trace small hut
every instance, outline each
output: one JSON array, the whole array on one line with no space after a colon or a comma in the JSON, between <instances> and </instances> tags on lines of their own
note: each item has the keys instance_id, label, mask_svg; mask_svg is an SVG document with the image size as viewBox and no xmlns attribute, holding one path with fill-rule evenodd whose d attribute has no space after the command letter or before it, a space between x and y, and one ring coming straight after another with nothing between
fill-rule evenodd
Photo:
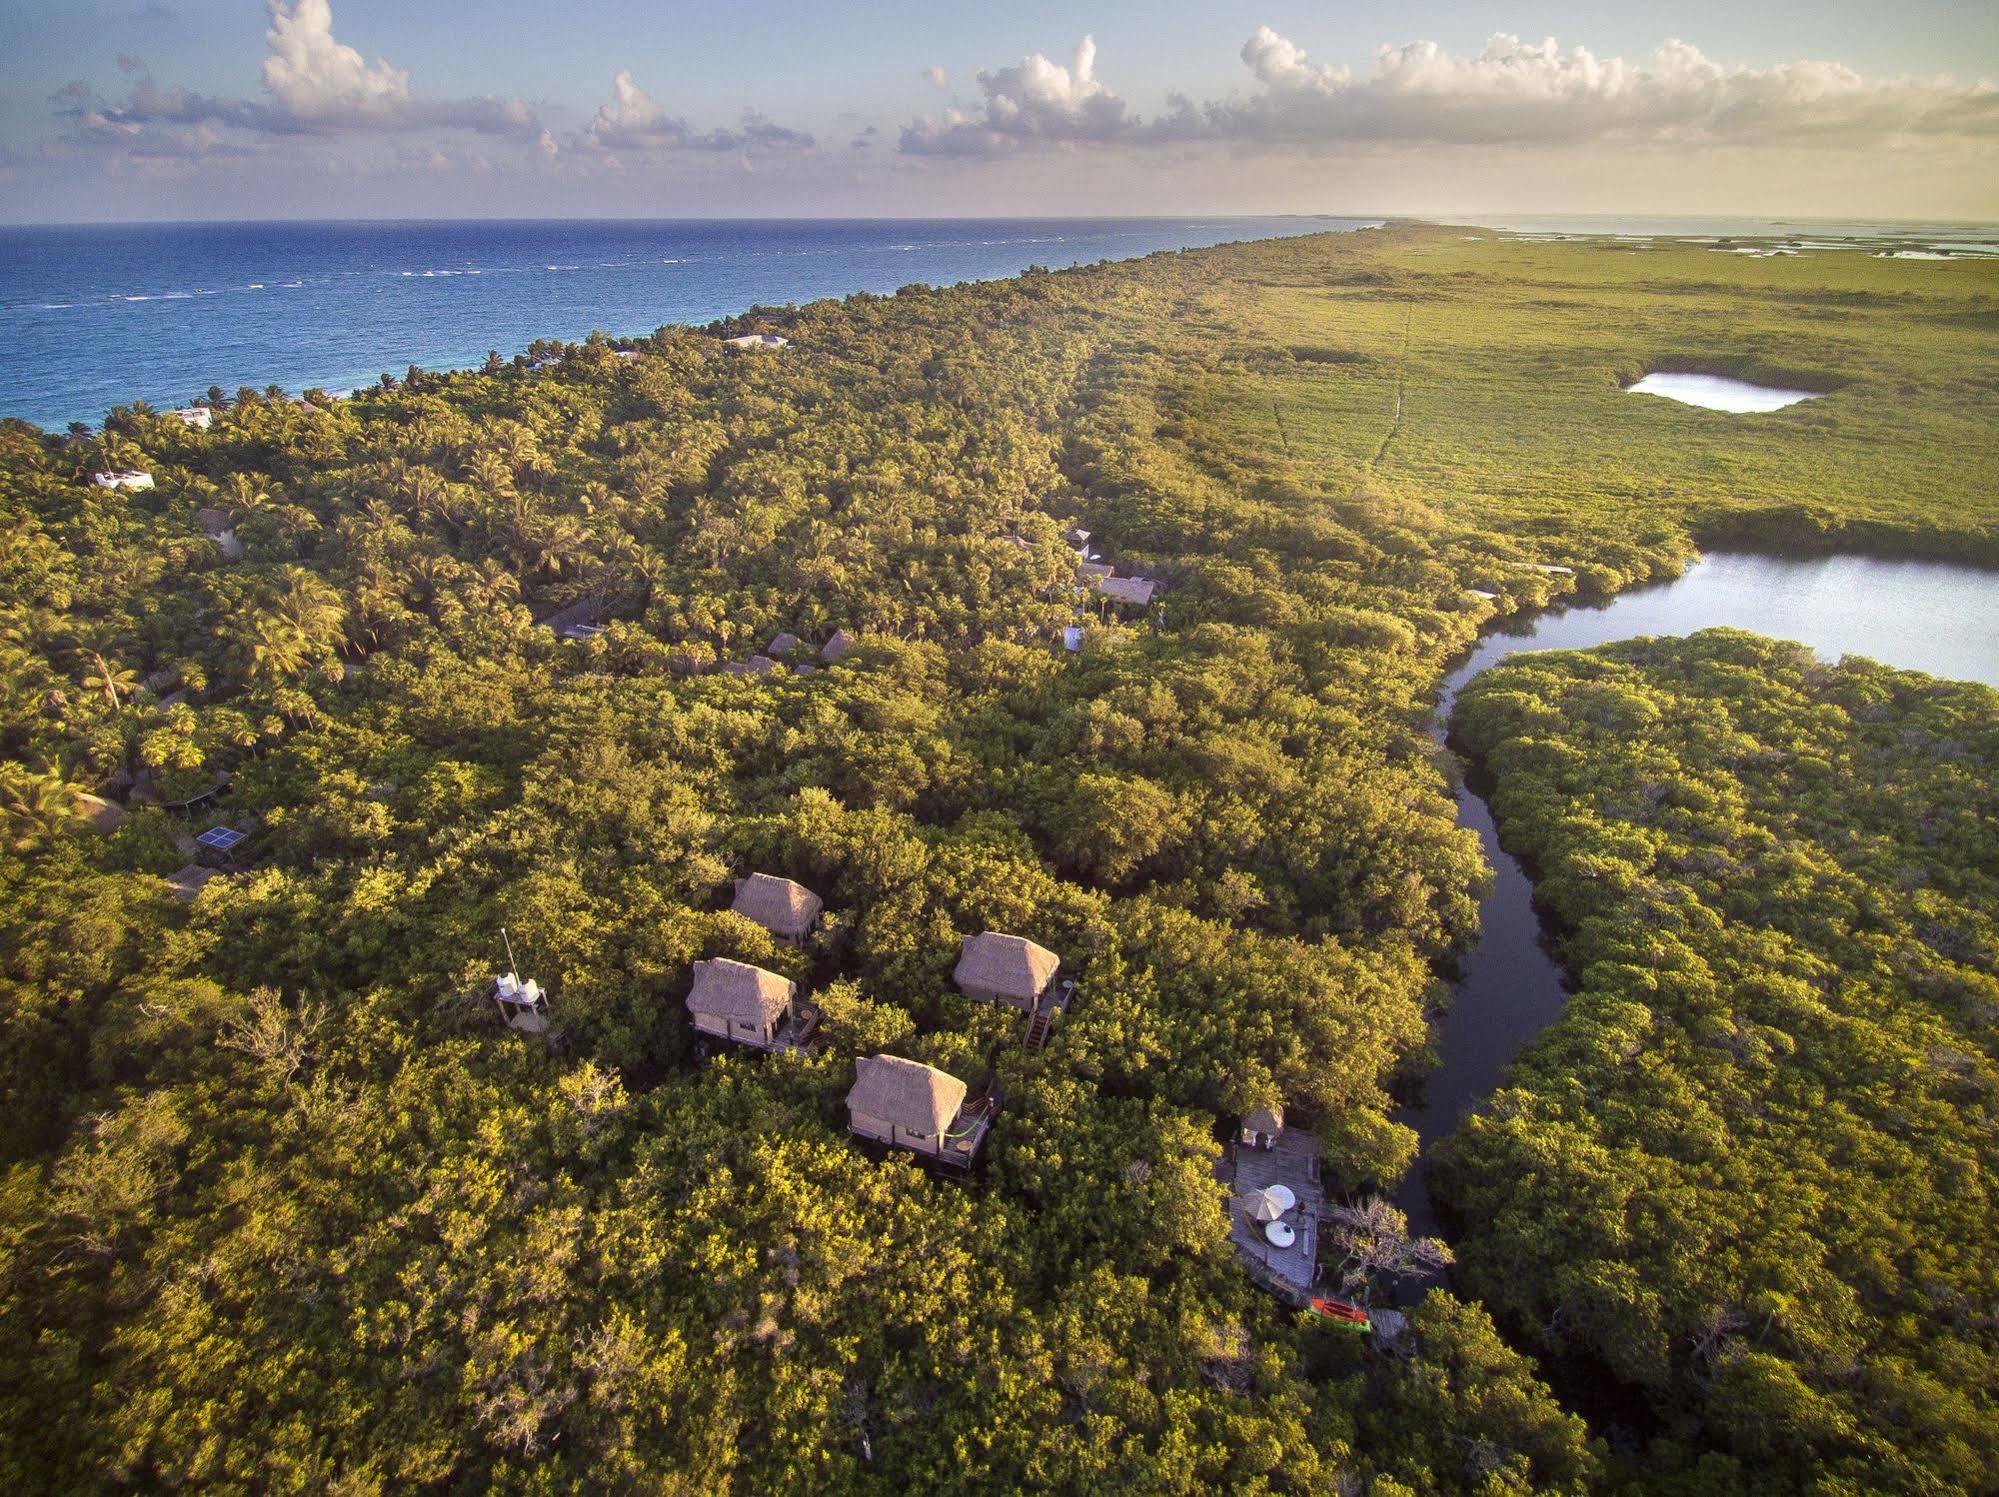
<instances>
[{"instance_id":1,"label":"small hut","mask_svg":"<svg viewBox=\"0 0 1999 1497\"><path fill-rule=\"evenodd\" d=\"M814 927L823 909L823 899L793 880L763 873L757 873L736 881L732 911L754 921L780 939L795 945L801 943Z\"/></svg>"},{"instance_id":2,"label":"small hut","mask_svg":"<svg viewBox=\"0 0 1999 1497\"><path fill-rule=\"evenodd\" d=\"M173 409L168 414L190 430L206 431L211 428L213 418L211 409L207 406L199 405L190 407Z\"/></svg>"},{"instance_id":3,"label":"small hut","mask_svg":"<svg viewBox=\"0 0 1999 1497\"><path fill-rule=\"evenodd\" d=\"M692 987L685 1002L697 1031L767 1049L772 1047L781 1021L790 1014L797 989L793 982L767 970L725 958L694 962Z\"/></svg>"},{"instance_id":4,"label":"small hut","mask_svg":"<svg viewBox=\"0 0 1999 1497\"><path fill-rule=\"evenodd\" d=\"M1101 580L1115 577L1115 568L1108 563L1083 560L1078 563L1078 575L1085 580Z\"/></svg>"},{"instance_id":5,"label":"small hut","mask_svg":"<svg viewBox=\"0 0 1999 1497\"><path fill-rule=\"evenodd\" d=\"M837 663L851 652L856 643L855 637L842 627L834 632L820 649L821 658L829 664Z\"/></svg>"},{"instance_id":6,"label":"small hut","mask_svg":"<svg viewBox=\"0 0 1999 1497\"><path fill-rule=\"evenodd\" d=\"M166 877L165 881L174 897L184 902L192 902L207 883L219 875L214 869L190 863Z\"/></svg>"},{"instance_id":7,"label":"small hut","mask_svg":"<svg viewBox=\"0 0 1999 1497\"><path fill-rule=\"evenodd\" d=\"M1063 540L1080 553L1086 554L1092 532L1079 526L1073 526L1063 532Z\"/></svg>"},{"instance_id":8,"label":"small hut","mask_svg":"<svg viewBox=\"0 0 1999 1497\"><path fill-rule=\"evenodd\" d=\"M537 982L531 979L523 981L514 971L509 971L496 978L491 997L504 1024L522 1033L539 1034L546 1032L549 1026L547 1015L547 995Z\"/></svg>"},{"instance_id":9,"label":"small hut","mask_svg":"<svg viewBox=\"0 0 1999 1497\"><path fill-rule=\"evenodd\" d=\"M773 637L766 648L766 653L773 657L781 657L799 648L800 640L795 633L784 631Z\"/></svg>"},{"instance_id":10,"label":"small hut","mask_svg":"<svg viewBox=\"0 0 1999 1497\"><path fill-rule=\"evenodd\" d=\"M1141 578L1120 578L1112 576L1099 576L1094 579L1097 590L1119 604L1140 608L1150 605L1157 590L1157 583Z\"/></svg>"},{"instance_id":11,"label":"small hut","mask_svg":"<svg viewBox=\"0 0 1999 1497\"><path fill-rule=\"evenodd\" d=\"M856 1080L847 1097L852 1133L938 1159L969 1163L986 1129L985 1117L964 1118L965 1083L942 1071L918 1062L886 1054L856 1060Z\"/></svg>"},{"instance_id":12,"label":"small hut","mask_svg":"<svg viewBox=\"0 0 1999 1497\"><path fill-rule=\"evenodd\" d=\"M726 346L737 351L749 351L778 350L788 346L789 340L779 335L768 333L753 333L723 340Z\"/></svg>"},{"instance_id":13,"label":"small hut","mask_svg":"<svg viewBox=\"0 0 1999 1497\"><path fill-rule=\"evenodd\" d=\"M574 603L542 620L540 626L551 630L558 638L568 641L577 641L591 638L605 631L598 621L603 600L593 597Z\"/></svg>"},{"instance_id":14,"label":"small hut","mask_svg":"<svg viewBox=\"0 0 1999 1497\"><path fill-rule=\"evenodd\" d=\"M953 979L966 996L1032 1010L1050 989L1059 970L1059 959L1054 952L1022 937L988 931L965 939Z\"/></svg>"}]
</instances>

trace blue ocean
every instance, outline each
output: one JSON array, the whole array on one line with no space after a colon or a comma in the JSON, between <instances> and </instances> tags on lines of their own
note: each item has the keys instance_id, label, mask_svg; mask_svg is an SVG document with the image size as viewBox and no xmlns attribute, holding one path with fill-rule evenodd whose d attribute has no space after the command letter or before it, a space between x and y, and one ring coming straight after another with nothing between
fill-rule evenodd
<instances>
[{"instance_id":1,"label":"blue ocean","mask_svg":"<svg viewBox=\"0 0 1999 1497\"><path fill-rule=\"evenodd\" d=\"M1056 268L1173 249L1359 227L1373 219L1208 217L1171 219L666 221L193 224L0 228L0 404L0 416L19 416L46 427L101 420L106 410L141 398L161 406L188 403L213 385L348 390L415 365L436 369L476 364L493 348L509 356L539 337L578 340L594 329L634 336L668 323L701 323L751 307L1008 276L1036 264Z\"/></svg>"}]
</instances>

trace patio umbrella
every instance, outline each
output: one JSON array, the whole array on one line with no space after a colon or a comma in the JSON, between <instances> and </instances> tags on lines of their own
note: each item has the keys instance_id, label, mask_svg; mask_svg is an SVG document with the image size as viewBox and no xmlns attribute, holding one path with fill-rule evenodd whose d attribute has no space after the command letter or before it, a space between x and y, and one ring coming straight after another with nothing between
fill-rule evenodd
<instances>
[{"instance_id":1,"label":"patio umbrella","mask_svg":"<svg viewBox=\"0 0 1999 1497\"><path fill-rule=\"evenodd\" d=\"M1286 1203L1269 1188L1249 1190L1242 1198L1245 1211L1253 1221L1270 1222L1278 1220L1287 1208Z\"/></svg>"},{"instance_id":2,"label":"patio umbrella","mask_svg":"<svg viewBox=\"0 0 1999 1497\"><path fill-rule=\"evenodd\" d=\"M1287 1212L1297 1205L1296 1195L1289 1187L1280 1183L1275 1183L1265 1188L1265 1193L1278 1201L1281 1210Z\"/></svg>"}]
</instances>

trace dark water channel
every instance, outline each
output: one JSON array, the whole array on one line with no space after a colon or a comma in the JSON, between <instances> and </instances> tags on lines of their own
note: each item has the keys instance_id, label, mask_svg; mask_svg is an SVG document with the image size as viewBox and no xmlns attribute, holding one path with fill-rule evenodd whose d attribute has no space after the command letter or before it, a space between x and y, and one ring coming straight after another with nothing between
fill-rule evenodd
<instances>
[{"instance_id":1,"label":"dark water channel","mask_svg":"<svg viewBox=\"0 0 1999 1497\"><path fill-rule=\"evenodd\" d=\"M1941 563L1844 557L1796 559L1744 554L1710 554L1673 581L1632 590L1600 606L1574 608L1501 621L1444 683L1437 720L1446 723L1457 695L1472 678L1518 651L1585 648L1637 636L1685 634L1725 625L1807 644L1829 661L1853 653L1897 667L1999 686L1999 572ZM1552 956L1532 898L1533 885L1519 862L1499 846L1494 820L1475 778L1457 793L1459 823L1476 831L1497 880L1481 906L1482 936L1463 957L1450 1008L1434 1029L1439 1063L1425 1081L1420 1101L1398 1115L1419 1133L1424 1153L1497 1085L1519 1050L1559 1015L1567 999L1564 975ZM1417 1233L1433 1235L1438 1226L1420 1161L1395 1195Z\"/></svg>"}]
</instances>

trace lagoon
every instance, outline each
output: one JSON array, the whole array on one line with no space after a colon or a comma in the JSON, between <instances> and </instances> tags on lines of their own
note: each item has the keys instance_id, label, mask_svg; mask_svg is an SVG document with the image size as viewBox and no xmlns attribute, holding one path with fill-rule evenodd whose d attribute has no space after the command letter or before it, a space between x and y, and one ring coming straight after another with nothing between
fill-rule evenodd
<instances>
[{"instance_id":1,"label":"lagoon","mask_svg":"<svg viewBox=\"0 0 1999 1497\"><path fill-rule=\"evenodd\" d=\"M1440 736L1459 692L1479 673L1522 650L1581 649L1638 636L1683 635L1722 625L1807 644L1829 661L1854 653L1900 668L1999 686L1999 572L1935 562L1842 556L1801 559L1747 554L1712 554L1671 582L1633 589L1600 606L1573 607L1499 622L1445 681L1437 707ZM1449 1008L1432 1028L1437 1064L1424 1083L1420 1100L1397 1115L1418 1134L1425 1152L1496 1088L1519 1051L1562 1014L1569 990L1533 901L1533 882L1520 862L1501 848L1494 819L1475 775L1456 794L1459 823L1477 832L1495 884L1481 905L1481 937L1462 957ZM1415 1230L1433 1234L1438 1225L1420 1160L1395 1195Z\"/></svg>"},{"instance_id":2,"label":"lagoon","mask_svg":"<svg viewBox=\"0 0 1999 1497\"><path fill-rule=\"evenodd\" d=\"M1628 392L1660 396L1687 404L1733 413L1766 413L1816 398L1823 393L1763 386L1728 377L1694 373L1657 372L1646 375L1628 388Z\"/></svg>"}]
</instances>

